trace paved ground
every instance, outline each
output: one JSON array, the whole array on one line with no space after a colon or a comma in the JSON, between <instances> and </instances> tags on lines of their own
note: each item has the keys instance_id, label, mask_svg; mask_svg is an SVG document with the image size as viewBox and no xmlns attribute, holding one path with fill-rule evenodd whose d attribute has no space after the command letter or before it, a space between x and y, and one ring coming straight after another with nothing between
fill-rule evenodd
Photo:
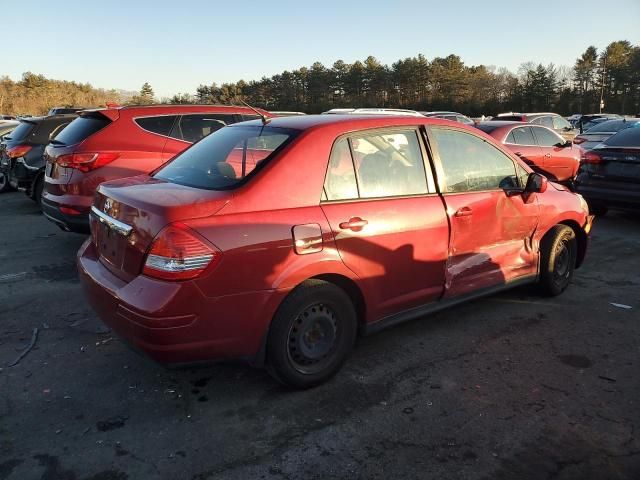
<instances>
[{"instance_id":1,"label":"paved ground","mask_svg":"<svg viewBox=\"0 0 640 480\"><path fill-rule=\"evenodd\" d=\"M307 392L289 392L275 383L264 372L239 365L221 365L191 370L167 370L131 352L101 325L82 297L73 259L83 237L60 231L38 214L35 205L18 192L0 196L0 479L122 480L127 479L343 479L433 478L448 479L640 479L640 216L616 213L598 221L585 267L577 272L574 285L559 298L540 298L533 289L521 289L482 300L363 339L341 373L328 384ZM16 366L8 367L30 342L35 327L39 329L36 346ZM629 305L632 309L613 307L611 302Z\"/></svg>"}]
</instances>

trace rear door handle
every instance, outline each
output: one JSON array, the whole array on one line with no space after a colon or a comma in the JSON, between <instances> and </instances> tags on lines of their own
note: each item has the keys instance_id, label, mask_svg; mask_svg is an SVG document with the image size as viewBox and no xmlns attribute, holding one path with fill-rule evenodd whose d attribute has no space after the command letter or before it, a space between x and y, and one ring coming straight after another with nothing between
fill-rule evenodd
<instances>
[{"instance_id":1,"label":"rear door handle","mask_svg":"<svg viewBox=\"0 0 640 480\"><path fill-rule=\"evenodd\" d=\"M351 230L358 231L368 224L368 221L363 219L359 217L353 217L347 222L343 222L339 224L339 228L344 230L348 229Z\"/></svg>"},{"instance_id":2,"label":"rear door handle","mask_svg":"<svg viewBox=\"0 0 640 480\"><path fill-rule=\"evenodd\" d=\"M463 207L459 209L454 213L455 218L456 217L472 216L472 209L468 207Z\"/></svg>"},{"instance_id":3,"label":"rear door handle","mask_svg":"<svg viewBox=\"0 0 640 480\"><path fill-rule=\"evenodd\" d=\"M551 154L549 153L547 153L543 156L546 158L550 158L551 156Z\"/></svg>"}]
</instances>

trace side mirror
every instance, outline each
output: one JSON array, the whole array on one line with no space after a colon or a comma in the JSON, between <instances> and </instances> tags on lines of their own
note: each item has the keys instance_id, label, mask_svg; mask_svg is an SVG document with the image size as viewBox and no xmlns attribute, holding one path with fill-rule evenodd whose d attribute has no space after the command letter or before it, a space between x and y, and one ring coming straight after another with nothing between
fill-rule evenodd
<instances>
[{"instance_id":1,"label":"side mirror","mask_svg":"<svg viewBox=\"0 0 640 480\"><path fill-rule=\"evenodd\" d=\"M546 177L538 173L531 173L528 177L526 185L524 191L526 193L544 193L547 189L548 185L548 181Z\"/></svg>"}]
</instances>

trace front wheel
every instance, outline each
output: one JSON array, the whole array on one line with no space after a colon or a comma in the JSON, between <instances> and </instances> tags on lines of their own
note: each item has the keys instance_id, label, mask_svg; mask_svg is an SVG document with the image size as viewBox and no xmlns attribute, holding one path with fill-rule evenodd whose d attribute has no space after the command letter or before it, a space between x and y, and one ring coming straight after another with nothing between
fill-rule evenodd
<instances>
[{"instance_id":1,"label":"front wheel","mask_svg":"<svg viewBox=\"0 0 640 480\"><path fill-rule=\"evenodd\" d=\"M577 253L577 245L575 233L571 228L565 225L556 225L546 234L541 243L541 257L540 286L545 293L554 296L561 294L567 288L571 281L575 268Z\"/></svg>"},{"instance_id":2,"label":"front wheel","mask_svg":"<svg viewBox=\"0 0 640 480\"><path fill-rule=\"evenodd\" d=\"M297 287L288 296L277 311L270 328L267 345L267 369L279 381L288 386L301 389L315 386L327 380L339 370L354 345L357 329L357 318L354 306L350 298L342 289L331 283L319 280L310 280Z\"/></svg>"}]
</instances>

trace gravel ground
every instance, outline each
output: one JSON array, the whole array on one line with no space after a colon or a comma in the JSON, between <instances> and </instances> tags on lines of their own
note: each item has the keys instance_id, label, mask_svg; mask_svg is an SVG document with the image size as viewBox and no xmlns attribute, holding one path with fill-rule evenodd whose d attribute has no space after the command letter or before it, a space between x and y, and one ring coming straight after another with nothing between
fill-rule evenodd
<instances>
[{"instance_id":1,"label":"gravel ground","mask_svg":"<svg viewBox=\"0 0 640 480\"><path fill-rule=\"evenodd\" d=\"M560 298L541 298L533 288L521 288L465 305L360 340L344 369L329 383L307 392L290 392L277 384L265 373L237 363L171 371L132 352L100 323L82 296L73 259L84 237L60 231L40 215L35 205L20 192L0 195L0 479L122 480L127 479L386 479L390 478L487 479L640 479L640 216L615 212L597 221L585 266L576 272L574 283ZM35 327L39 330L35 346L16 366L10 366L30 344Z\"/></svg>"}]
</instances>

